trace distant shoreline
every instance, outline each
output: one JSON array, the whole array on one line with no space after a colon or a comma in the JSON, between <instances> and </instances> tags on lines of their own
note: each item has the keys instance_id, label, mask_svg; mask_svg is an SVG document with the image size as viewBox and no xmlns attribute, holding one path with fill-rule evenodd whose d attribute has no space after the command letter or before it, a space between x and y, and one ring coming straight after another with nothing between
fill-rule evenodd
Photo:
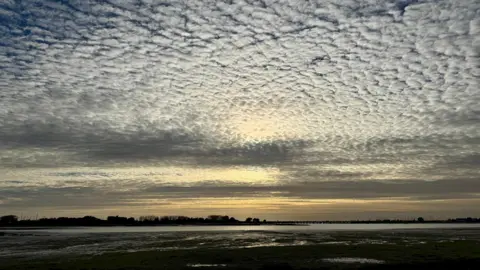
<instances>
[{"instance_id":1,"label":"distant shoreline","mask_svg":"<svg viewBox=\"0 0 480 270\"><path fill-rule=\"evenodd\" d=\"M23 219L13 215L0 216L0 228L5 227L103 227L125 226L130 227L155 226L261 226L306 226L314 224L412 224L480 224L480 218L472 218L472 217L441 220L426 220L422 217L415 219L408 220L390 219L364 220L347 220L343 221L315 220L272 220L268 221L264 219L249 217L243 221L224 215L211 215L205 218L195 218L184 216L140 216L139 218L115 216L108 216L107 219L101 219L93 216L75 217L42 218L38 219Z\"/></svg>"},{"instance_id":2,"label":"distant shoreline","mask_svg":"<svg viewBox=\"0 0 480 270\"><path fill-rule=\"evenodd\" d=\"M201 227L216 226L220 227L243 226L307 226L319 224L323 224L342 225L346 224L369 225L376 225L383 224L381 225L396 224L410 224L414 225L423 224L478 224L478 222L474 223L470 222L426 222L422 223L414 222L366 222L359 223L355 222L329 222L301 223L303 222L295 223L274 222L260 223L209 223L187 224L113 224L85 225L42 225L20 224L0 225L0 229L19 229L17 230L29 229L36 230L34 229L75 228L82 227L86 228L93 227L91 228L105 227L103 228L112 227Z\"/></svg>"},{"instance_id":3,"label":"distant shoreline","mask_svg":"<svg viewBox=\"0 0 480 270\"><path fill-rule=\"evenodd\" d=\"M30 228L34 229L39 228L58 228L81 227L165 227L196 226L200 226L198 227L205 226L309 226L310 224L283 223L260 223L256 224L252 223L243 223L233 224L229 223L223 224L209 223L211 224L198 223L200 224L149 224L145 225L141 224L127 225L123 224L113 225L108 224L102 225L38 225L34 226L30 225L9 225L11 226L4 225L0 225L0 228L22 228L20 229Z\"/></svg>"}]
</instances>

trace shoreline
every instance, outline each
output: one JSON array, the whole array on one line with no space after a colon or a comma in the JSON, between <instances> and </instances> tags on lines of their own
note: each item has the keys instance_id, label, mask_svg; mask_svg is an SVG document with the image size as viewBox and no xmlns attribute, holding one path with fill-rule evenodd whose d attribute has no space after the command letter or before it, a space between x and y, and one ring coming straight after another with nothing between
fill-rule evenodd
<instances>
[{"instance_id":1,"label":"shoreline","mask_svg":"<svg viewBox=\"0 0 480 270\"><path fill-rule=\"evenodd\" d=\"M6 226L0 226L0 230L4 229L13 230L38 230L45 229L68 228L104 228L127 227L180 227L207 227L214 226L221 227L244 226L290 226L301 227L310 226L310 224L164 224L142 225L125 225L119 224L121 225L48 225L30 226L26 225Z\"/></svg>"},{"instance_id":2,"label":"shoreline","mask_svg":"<svg viewBox=\"0 0 480 270\"><path fill-rule=\"evenodd\" d=\"M269 222L265 223L203 223L181 224L126 224L92 224L88 225L80 224L74 224L44 225L18 224L0 225L0 229L13 229L18 228L22 229L49 228L56 228L81 227L86 228L91 227L95 228L96 227L185 227L222 226L228 227L233 226L304 226L319 225L323 224L328 225L421 225L443 225L447 224L468 225L480 224L480 223L462 222L426 222L422 223L406 222L397 222L399 223L387 222L384 223L380 222L361 223L351 222L304 222L293 223L275 222Z\"/></svg>"}]
</instances>

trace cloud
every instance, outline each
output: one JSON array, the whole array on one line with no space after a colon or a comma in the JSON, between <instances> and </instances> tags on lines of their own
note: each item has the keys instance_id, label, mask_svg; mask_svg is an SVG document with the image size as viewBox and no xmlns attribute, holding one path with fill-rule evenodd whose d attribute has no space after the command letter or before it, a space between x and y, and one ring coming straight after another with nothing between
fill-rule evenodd
<instances>
[{"instance_id":1,"label":"cloud","mask_svg":"<svg viewBox=\"0 0 480 270\"><path fill-rule=\"evenodd\" d=\"M429 180L477 179L480 127L478 108L480 102L479 83L479 2L474 0L448 1L365 0L361 1L310 1L301 3L286 1L162 1L73 1L3 1L0 5L0 88L0 169L35 176L29 170L54 170L67 167L83 173L78 175L49 175L53 177L93 178L78 168L134 168L175 164L184 168L275 167L285 175L278 178L279 184L303 183L313 188L318 181L414 180L419 182ZM13 177L2 181L32 181Z\"/></svg>"},{"instance_id":2,"label":"cloud","mask_svg":"<svg viewBox=\"0 0 480 270\"><path fill-rule=\"evenodd\" d=\"M410 207L417 204L421 210L421 205L441 204L445 202L451 202L451 206L459 203L478 200L480 195L480 186L478 181L470 179L457 179L426 182L413 180L393 181L328 181L324 182L308 181L283 185L246 185L241 183L233 184L227 181L207 181L187 186L183 186L173 183L166 185L153 184L130 190L119 190L109 189L101 184L94 187L30 187L2 188L0 195L0 209L26 209L33 208L43 214L52 209L71 210L70 214L79 213L84 214L101 209L134 215L145 213L145 206L159 213L178 211L183 211L182 205L188 210L193 207L199 209L204 208L202 213L207 213L209 209L217 207L225 207L220 205L230 201L229 205L235 209L235 200L244 201L254 205L258 203L258 210L266 215L275 216L275 212L269 213L268 209L280 207L280 212L296 211L294 206L311 205L310 215L316 218L320 217L315 211L325 212L325 204L335 208L345 203L359 210L376 212L372 207L378 202L383 201L387 204L397 205L390 209L391 213L398 211L398 207ZM105 211L104 215L113 214ZM215 202L220 203L215 207Z\"/></svg>"},{"instance_id":3,"label":"cloud","mask_svg":"<svg viewBox=\"0 0 480 270\"><path fill-rule=\"evenodd\" d=\"M58 130L66 127L58 124L42 124L26 125L12 129L5 129L0 132L0 140L4 143L0 147L12 151L32 148L37 149L42 153L48 153L48 151L69 152L72 157L62 162L56 162L56 166L64 166L70 164L90 164L99 162L108 164L115 161L158 161L169 159L180 161L184 158L193 158L196 164L218 165L266 164L287 161L307 147L309 143L301 140L283 141L255 142L239 145L208 143L208 139L202 138L200 134L190 133L184 130L173 130L169 131L157 130L144 130L127 133L123 133L90 126L76 127L68 126L71 130ZM45 156L41 155L29 161L20 160L13 166L34 166L38 162L43 163Z\"/></svg>"},{"instance_id":4,"label":"cloud","mask_svg":"<svg viewBox=\"0 0 480 270\"><path fill-rule=\"evenodd\" d=\"M477 180L467 179L428 181L404 180L391 181L379 180L357 181L315 181L305 179L304 181L279 185L238 185L220 181L202 182L192 186L152 186L140 191L144 196L151 196L155 194L161 194L166 197L190 198L191 196L206 197L249 197L271 195L282 197L305 199L356 199L360 200L365 199L396 198L412 198L417 200L444 199L460 199L477 198L480 193L480 185Z\"/></svg>"}]
</instances>

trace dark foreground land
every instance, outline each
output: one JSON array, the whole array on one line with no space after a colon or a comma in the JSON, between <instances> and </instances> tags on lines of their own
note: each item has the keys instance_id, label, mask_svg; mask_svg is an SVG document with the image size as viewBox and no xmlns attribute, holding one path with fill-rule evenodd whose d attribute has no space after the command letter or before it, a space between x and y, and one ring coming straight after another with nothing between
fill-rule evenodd
<instances>
[{"instance_id":1,"label":"dark foreground land","mask_svg":"<svg viewBox=\"0 0 480 270\"><path fill-rule=\"evenodd\" d=\"M99 254L75 254L40 257L0 257L0 269L16 270L23 269L155 269L310 269L480 269L480 231L474 230L464 231L460 230L450 231L445 230L445 234L441 232L432 233L427 231L377 232L334 232L329 235L328 241L291 246L273 246L216 248L215 245L198 246L192 249L140 251L132 252L121 250ZM301 237L296 234L291 237Z\"/></svg>"}]
</instances>

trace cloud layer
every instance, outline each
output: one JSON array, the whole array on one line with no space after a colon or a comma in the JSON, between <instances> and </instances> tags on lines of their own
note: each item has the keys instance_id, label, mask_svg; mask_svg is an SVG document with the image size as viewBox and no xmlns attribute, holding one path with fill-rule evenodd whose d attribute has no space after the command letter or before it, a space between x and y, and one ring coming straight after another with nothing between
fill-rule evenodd
<instances>
[{"instance_id":1,"label":"cloud layer","mask_svg":"<svg viewBox=\"0 0 480 270\"><path fill-rule=\"evenodd\" d=\"M405 204L414 197L451 199L474 198L479 194L480 104L480 4L476 0L446 1L370 0L356 1L157 1L3 1L0 5L0 150L1 189L0 209L30 209L54 190L58 195L75 185L68 194L91 193L88 201L78 201L75 207L88 209L100 207L105 197L97 194L112 193L117 205L128 201L116 196L117 189L125 190L140 202L147 196L163 196L165 182L178 199L219 197L205 189L233 198L255 193L257 198L331 199L401 197ZM184 179L166 179L164 174L156 175L154 181L139 168L172 167L180 174L189 175ZM89 182L99 170L109 172L101 176L106 185L91 186ZM253 171L262 172L256 182L240 180ZM349 189L336 187L347 181Z\"/></svg>"}]
</instances>

